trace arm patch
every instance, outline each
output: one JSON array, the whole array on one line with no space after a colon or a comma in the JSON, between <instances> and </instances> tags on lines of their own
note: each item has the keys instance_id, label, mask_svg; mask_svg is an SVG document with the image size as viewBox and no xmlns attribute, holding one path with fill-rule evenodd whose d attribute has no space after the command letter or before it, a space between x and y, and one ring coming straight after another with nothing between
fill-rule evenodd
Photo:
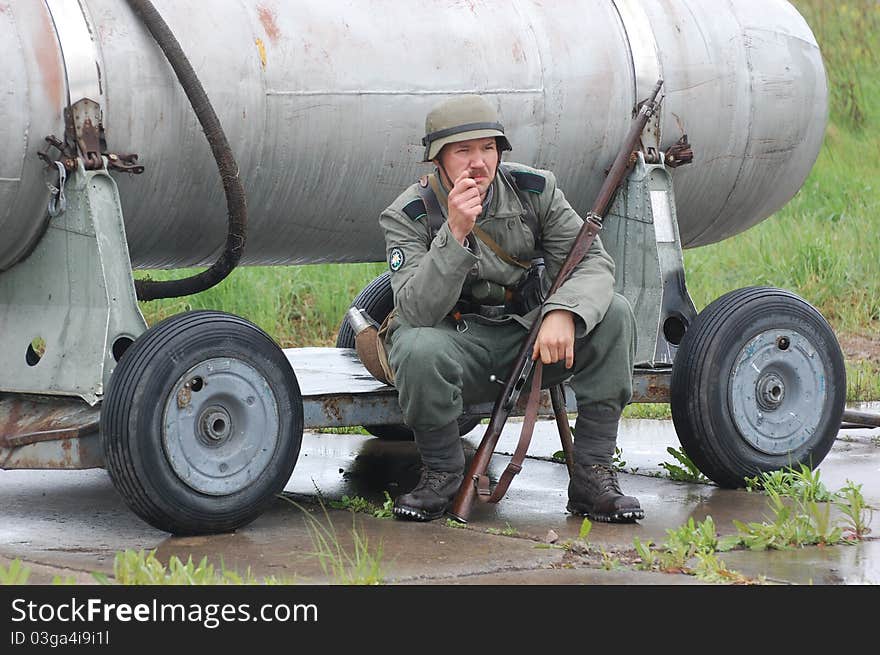
<instances>
[{"instance_id":1,"label":"arm patch","mask_svg":"<svg viewBox=\"0 0 880 655\"><path fill-rule=\"evenodd\" d=\"M521 190L539 194L544 191L546 184L546 179L542 176L537 174L524 171L510 171L515 180L517 187Z\"/></svg>"},{"instance_id":2,"label":"arm patch","mask_svg":"<svg viewBox=\"0 0 880 655\"><path fill-rule=\"evenodd\" d=\"M423 216L427 216L427 211L424 202L420 199L416 199L404 206L402 210L410 219L414 221Z\"/></svg>"}]
</instances>

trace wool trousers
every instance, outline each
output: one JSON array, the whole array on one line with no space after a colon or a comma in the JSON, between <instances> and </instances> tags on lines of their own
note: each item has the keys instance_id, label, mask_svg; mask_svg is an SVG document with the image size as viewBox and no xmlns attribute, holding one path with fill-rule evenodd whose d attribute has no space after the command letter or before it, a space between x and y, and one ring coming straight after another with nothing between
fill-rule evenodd
<instances>
[{"instance_id":1,"label":"wool trousers","mask_svg":"<svg viewBox=\"0 0 880 655\"><path fill-rule=\"evenodd\" d=\"M527 335L526 328L514 321L496 323L466 316L464 325L449 318L432 327L412 327L401 321L389 338L389 361L394 372L399 402L407 425L414 431L420 451L448 468L443 452L449 449L456 462L461 458L452 445L422 447L431 434L448 435L450 425L457 421L465 405L494 401L500 392L499 384L490 382L490 374L505 380ZM575 340L574 366L567 370L563 361L543 366L542 387L547 388L568 380L577 400L578 412L574 435L576 460L583 464L610 463L616 443L618 422L623 409L632 398L632 379L636 332L632 309L624 297L615 294L605 316L590 332ZM523 393L531 388L528 382Z\"/></svg>"}]
</instances>

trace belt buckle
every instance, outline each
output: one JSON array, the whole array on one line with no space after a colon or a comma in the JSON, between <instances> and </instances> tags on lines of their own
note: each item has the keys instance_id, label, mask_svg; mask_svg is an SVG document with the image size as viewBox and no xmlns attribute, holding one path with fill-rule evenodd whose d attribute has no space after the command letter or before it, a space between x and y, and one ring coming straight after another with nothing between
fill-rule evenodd
<instances>
[{"instance_id":1,"label":"belt buckle","mask_svg":"<svg viewBox=\"0 0 880 655\"><path fill-rule=\"evenodd\" d=\"M503 304L501 305L479 305L477 313L485 318L489 318L491 319L503 317L507 312L507 306Z\"/></svg>"}]
</instances>

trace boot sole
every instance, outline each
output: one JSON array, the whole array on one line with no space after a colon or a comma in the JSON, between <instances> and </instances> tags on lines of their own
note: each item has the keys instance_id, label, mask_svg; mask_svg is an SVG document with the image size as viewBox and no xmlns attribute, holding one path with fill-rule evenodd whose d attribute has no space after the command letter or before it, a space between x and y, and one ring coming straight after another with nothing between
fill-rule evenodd
<instances>
[{"instance_id":1,"label":"boot sole","mask_svg":"<svg viewBox=\"0 0 880 655\"><path fill-rule=\"evenodd\" d=\"M585 516L591 520L600 522L617 523L630 523L644 518L644 512L641 508L637 509L622 510L608 514L609 513L600 513L568 505L566 509L571 513L577 515Z\"/></svg>"},{"instance_id":2,"label":"boot sole","mask_svg":"<svg viewBox=\"0 0 880 655\"><path fill-rule=\"evenodd\" d=\"M428 513L422 510L417 510L403 506L396 506L392 508L393 515L397 518L403 520L422 522L428 522L442 517L446 511L446 507L435 513Z\"/></svg>"}]
</instances>

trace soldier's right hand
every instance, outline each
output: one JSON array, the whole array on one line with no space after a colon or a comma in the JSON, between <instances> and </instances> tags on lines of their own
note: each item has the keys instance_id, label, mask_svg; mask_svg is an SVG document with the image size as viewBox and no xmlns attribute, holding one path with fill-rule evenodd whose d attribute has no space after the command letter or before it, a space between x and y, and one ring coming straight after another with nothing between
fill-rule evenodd
<instances>
[{"instance_id":1,"label":"soldier's right hand","mask_svg":"<svg viewBox=\"0 0 880 655\"><path fill-rule=\"evenodd\" d=\"M468 167L456 179L448 196L448 221L449 227L457 241L463 245L467 236L472 230L478 217L482 210L482 201L476 181L471 176L471 171Z\"/></svg>"}]
</instances>

